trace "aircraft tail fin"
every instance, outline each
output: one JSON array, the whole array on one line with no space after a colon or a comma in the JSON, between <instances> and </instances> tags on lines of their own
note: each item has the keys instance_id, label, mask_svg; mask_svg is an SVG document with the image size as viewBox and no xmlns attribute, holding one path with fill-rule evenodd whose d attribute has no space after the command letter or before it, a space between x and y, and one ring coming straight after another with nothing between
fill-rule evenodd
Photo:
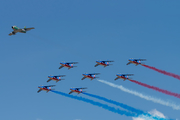
<instances>
[{"instance_id":1,"label":"aircraft tail fin","mask_svg":"<svg viewBox=\"0 0 180 120\"><path fill-rule=\"evenodd\" d=\"M23 27L26 28L26 26Z\"/></svg>"}]
</instances>

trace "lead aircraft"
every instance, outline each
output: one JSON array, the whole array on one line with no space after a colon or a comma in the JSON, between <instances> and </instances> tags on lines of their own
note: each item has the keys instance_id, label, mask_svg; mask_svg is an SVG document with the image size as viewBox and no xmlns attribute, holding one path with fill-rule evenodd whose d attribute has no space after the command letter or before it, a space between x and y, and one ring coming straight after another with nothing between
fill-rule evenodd
<instances>
[{"instance_id":1,"label":"lead aircraft","mask_svg":"<svg viewBox=\"0 0 180 120\"><path fill-rule=\"evenodd\" d=\"M9 35L9 36L14 35L18 32L22 33L26 33L28 31L32 29L36 29L33 27L29 28L23 27L25 28L20 28L16 26L12 26L12 29L15 31L12 31Z\"/></svg>"}]
</instances>

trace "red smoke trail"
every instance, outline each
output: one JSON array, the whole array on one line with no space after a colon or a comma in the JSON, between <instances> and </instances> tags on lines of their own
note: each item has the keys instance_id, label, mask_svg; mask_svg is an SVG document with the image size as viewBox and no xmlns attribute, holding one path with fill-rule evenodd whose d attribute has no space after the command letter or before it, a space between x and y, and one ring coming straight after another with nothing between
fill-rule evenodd
<instances>
[{"instance_id":1,"label":"red smoke trail","mask_svg":"<svg viewBox=\"0 0 180 120\"><path fill-rule=\"evenodd\" d=\"M172 74L174 73L167 72L163 70L158 69L154 67L142 64L142 66L143 66L156 71L163 74L176 78L180 80L180 75Z\"/></svg>"},{"instance_id":2,"label":"red smoke trail","mask_svg":"<svg viewBox=\"0 0 180 120\"><path fill-rule=\"evenodd\" d=\"M130 80L130 81L145 87L158 91L166 94L169 95L179 98L180 98L180 94L171 92L166 90L161 89L157 87L151 86L144 83L139 82L135 80Z\"/></svg>"}]
</instances>

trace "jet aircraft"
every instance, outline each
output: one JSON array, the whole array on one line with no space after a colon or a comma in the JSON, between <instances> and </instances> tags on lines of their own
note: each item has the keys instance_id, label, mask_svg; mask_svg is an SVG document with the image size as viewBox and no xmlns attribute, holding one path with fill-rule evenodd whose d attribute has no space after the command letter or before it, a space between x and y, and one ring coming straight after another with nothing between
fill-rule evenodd
<instances>
[{"instance_id":1,"label":"jet aircraft","mask_svg":"<svg viewBox=\"0 0 180 120\"><path fill-rule=\"evenodd\" d=\"M60 62L61 67L60 65L59 69L60 69L64 67L68 68L68 70L74 67L78 67L77 66L73 66L73 64L77 64L79 62Z\"/></svg>"},{"instance_id":2,"label":"jet aircraft","mask_svg":"<svg viewBox=\"0 0 180 120\"><path fill-rule=\"evenodd\" d=\"M106 67L106 66L113 65L108 63L110 62L115 62L113 61L107 61L109 60L105 61L98 61L100 60L96 61L97 64L93 67L97 67L99 65Z\"/></svg>"},{"instance_id":3,"label":"jet aircraft","mask_svg":"<svg viewBox=\"0 0 180 120\"><path fill-rule=\"evenodd\" d=\"M125 80L123 81L128 80L131 79L127 76L133 76L135 74L116 74L117 78L116 76L115 80L120 79L118 78Z\"/></svg>"},{"instance_id":4,"label":"jet aircraft","mask_svg":"<svg viewBox=\"0 0 180 120\"><path fill-rule=\"evenodd\" d=\"M72 90L68 93L70 94L74 92L79 94L86 91L82 91L82 89L88 89L86 88L75 88L73 87L69 89Z\"/></svg>"},{"instance_id":5,"label":"jet aircraft","mask_svg":"<svg viewBox=\"0 0 180 120\"><path fill-rule=\"evenodd\" d=\"M43 90L43 91L47 91L48 92L52 90L54 90L50 88L55 86L56 85L43 86L42 85L37 87L40 89L36 92L38 93Z\"/></svg>"},{"instance_id":6,"label":"jet aircraft","mask_svg":"<svg viewBox=\"0 0 180 120\"><path fill-rule=\"evenodd\" d=\"M136 65L136 66L143 63L140 62L142 61L146 61L146 59L134 59L132 58L127 61L129 61L126 65L132 64L131 63Z\"/></svg>"},{"instance_id":7,"label":"jet aircraft","mask_svg":"<svg viewBox=\"0 0 180 120\"><path fill-rule=\"evenodd\" d=\"M66 76L67 75L63 75L53 76L51 75L47 77L50 78L46 81L48 82L52 80L57 82L61 80L65 80L60 78Z\"/></svg>"},{"instance_id":8,"label":"jet aircraft","mask_svg":"<svg viewBox=\"0 0 180 120\"><path fill-rule=\"evenodd\" d=\"M18 32L22 33L26 33L28 31L32 29L36 29L33 27L29 28L23 27L25 28L20 28L16 26L12 26L12 29L15 31L12 31L9 35L9 36L14 35Z\"/></svg>"},{"instance_id":9,"label":"jet aircraft","mask_svg":"<svg viewBox=\"0 0 180 120\"><path fill-rule=\"evenodd\" d=\"M99 75L101 73L96 73L88 74L86 73L81 75L85 76L80 80L85 80L83 79L88 78L92 80L99 77L95 77L95 75Z\"/></svg>"}]
</instances>

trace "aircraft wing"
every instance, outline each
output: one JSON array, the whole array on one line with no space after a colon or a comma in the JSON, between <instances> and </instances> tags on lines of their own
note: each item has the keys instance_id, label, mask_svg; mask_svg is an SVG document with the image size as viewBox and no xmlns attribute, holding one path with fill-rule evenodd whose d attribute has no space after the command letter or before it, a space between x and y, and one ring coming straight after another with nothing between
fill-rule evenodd
<instances>
[{"instance_id":1,"label":"aircraft wing","mask_svg":"<svg viewBox=\"0 0 180 120\"><path fill-rule=\"evenodd\" d=\"M46 87L53 87L57 85L49 85L47 86L43 86Z\"/></svg>"},{"instance_id":2,"label":"aircraft wing","mask_svg":"<svg viewBox=\"0 0 180 120\"><path fill-rule=\"evenodd\" d=\"M129 62L125 65L128 65L132 62Z\"/></svg>"},{"instance_id":3,"label":"aircraft wing","mask_svg":"<svg viewBox=\"0 0 180 120\"><path fill-rule=\"evenodd\" d=\"M48 79L47 82L51 81L51 79Z\"/></svg>"},{"instance_id":4,"label":"aircraft wing","mask_svg":"<svg viewBox=\"0 0 180 120\"><path fill-rule=\"evenodd\" d=\"M135 74L124 74L128 76L133 76Z\"/></svg>"},{"instance_id":5,"label":"aircraft wing","mask_svg":"<svg viewBox=\"0 0 180 120\"><path fill-rule=\"evenodd\" d=\"M141 61L146 61L146 59L137 59Z\"/></svg>"},{"instance_id":6,"label":"aircraft wing","mask_svg":"<svg viewBox=\"0 0 180 120\"><path fill-rule=\"evenodd\" d=\"M105 61L108 62L115 62L113 61Z\"/></svg>"},{"instance_id":7,"label":"aircraft wing","mask_svg":"<svg viewBox=\"0 0 180 120\"><path fill-rule=\"evenodd\" d=\"M79 90L80 89L88 89L86 87L84 88L75 88Z\"/></svg>"},{"instance_id":8,"label":"aircraft wing","mask_svg":"<svg viewBox=\"0 0 180 120\"><path fill-rule=\"evenodd\" d=\"M115 80L119 79L119 77L118 77L113 80Z\"/></svg>"},{"instance_id":9,"label":"aircraft wing","mask_svg":"<svg viewBox=\"0 0 180 120\"><path fill-rule=\"evenodd\" d=\"M70 62L67 64L77 64L79 62Z\"/></svg>"},{"instance_id":10,"label":"aircraft wing","mask_svg":"<svg viewBox=\"0 0 180 120\"><path fill-rule=\"evenodd\" d=\"M93 75L99 75L101 73L92 73L94 74L90 74Z\"/></svg>"},{"instance_id":11,"label":"aircraft wing","mask_svg":"<svg viewBox=\"0 0 180 120\"><path fill-rule=\"evenodd\" d=\"M63 68L65 66L60 66L59 69Z\"/></svg>"},{"instance_id":12,"label":"aircraft wing","mask_svg":"<svg viewBox=\"0 0 180 120\"><path fill-rule=\"evenodd\" d=\"M100 64L97 64L93 67L96 67Z\"/></svg>"},{"instance_id":13,"label":"aircraft wing","mask_svg":"<svg viewBox=\"0 0 180 120\"><path fill-rule=\"evenodd\" d=\"M59 77L63 77L67 75L65 75L59 75Z\"/></svg>"},{"instance_id":14,"label":"aircraft wing","mask_svg":"<svg viewBox=\"0 0 180 120\"><path fill-rule=\"evenodd\" d=\"M83 80L87 77L84 77L80 80Z\"/></svg>"},{"instance_id":15,"label":"aircraft wing","mask_svg":"<svg viewBox=\"0 0 180 120\"><path fill-rule=\"evenodd\" d=\"M53 76L56 77L63 77L67 75L59 75L57 76Z\"/></svg>"},{"instance_id":16,"label":"aircraft wing","mask_svg":"<svg viewBox=\"0 0 180 120\"><path fill-rule=\"evenodd\" d=\"M40 89L36 92L38 93L43 90Z\"/></svg>"},{"instance_id":17,"label":"aircraft wing","mask_svg":"<svg viewBox=\"0 0 180 120\"><path fill-rule=\"evenodd\" d=\"M33 27L31 28L25 28L26 31L28 31L32 29L36 29Z\"/></svg>"},{"instance_id":18,"label":"aircraft wing","mask_svg":"<svg viewBox=\"0 0 180 120\"><path fill-rule=\"evenodd\" d=\"M16 31L11 31L13 32L9 33L9 36L14 35L18 32Z\"/></svg>"},{"instance_id":19,"label":"aircraft wing","mask_svg":"<svg viewBox=\"0 0 180 120\"><path fill-rule=\"evenodd\" d=\"M70 91L69 94L73 93L73 91Z\"/></svg>"}]
</instances>

